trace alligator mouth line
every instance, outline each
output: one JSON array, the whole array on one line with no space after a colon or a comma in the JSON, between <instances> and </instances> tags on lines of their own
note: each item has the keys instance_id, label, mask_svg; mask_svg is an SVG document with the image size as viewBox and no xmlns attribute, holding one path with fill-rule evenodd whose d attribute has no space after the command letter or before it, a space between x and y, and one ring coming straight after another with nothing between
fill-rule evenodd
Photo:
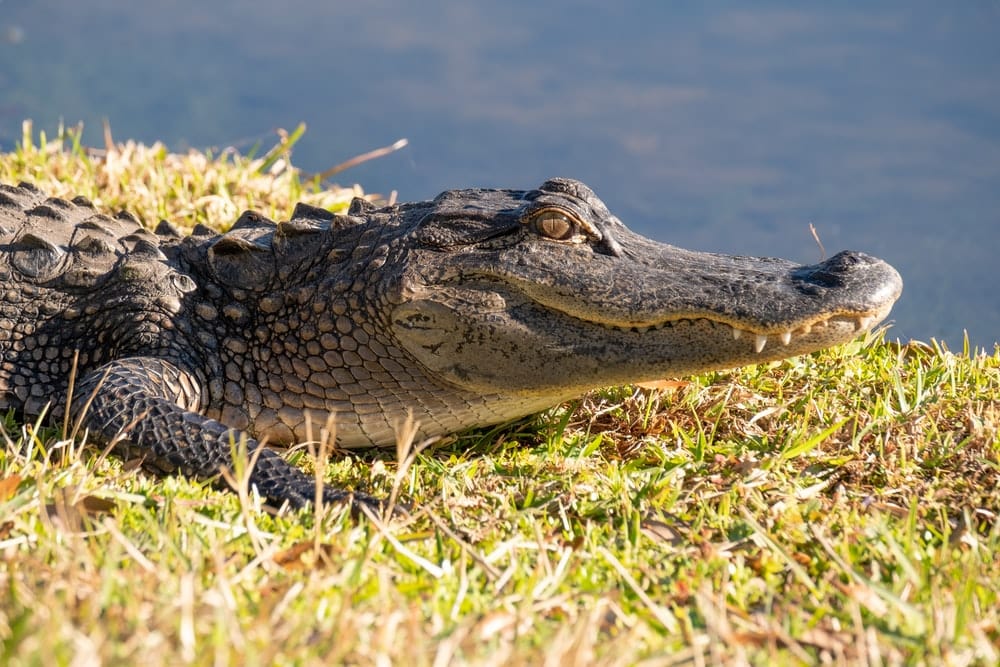
<instances>
[{"instance_id":1,"label":"alligator mouth line","mask_svg":"<svg viewBox=\"0 0 1000 667\"><path fill-rule=\"evenodd\" d=\"M754 351L759 354L763 352L769 340L776 339L784 346L791 345L793 337L809 335L815 329L821 329L836 321L853 323L853 333L865 331L887 314L888 308L882 311L859 313L835 312L783 330L762 332L734 325L725 320L703 315L670 319L653 325L635 326L626 326L597 322L591 322L614 330L642 334L667 328L683 322L696 322L701 320L720 326L728 327L734 340L739 340L745 336L752 337Z\"/></svg>"}]
</instances>

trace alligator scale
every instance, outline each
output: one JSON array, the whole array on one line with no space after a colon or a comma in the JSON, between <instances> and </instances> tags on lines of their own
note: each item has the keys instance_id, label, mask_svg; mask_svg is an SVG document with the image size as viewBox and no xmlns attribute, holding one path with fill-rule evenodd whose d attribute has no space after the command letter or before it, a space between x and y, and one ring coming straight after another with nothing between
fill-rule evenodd
<instances>
[{"instance_id":1,"label":"alligator scale","mask_svg":"<svg viewBox=\"0 0 1000 667\"><path fill-rule=\"evenodd\" d=\"M345 216L299 204L288 221L277 223L248 211L223 235L199 226L185 238L166 222L149 233L130 214L102 215L85 199L47 198L31 185L0 186L0 408L28 416L65 411L95 438L137 450L158 469L212 477L231 464L232 442L289 444L306 440L310 429L335 414L339 447L393 444L398 423L412 413L424 438L511 420L599 387L785 358L845 342L885 318L901 290L901 278L888 263L858 252L842 252L817 264L693 252L649 240L628 230L587 186L574 180L553 178L534 190L454 190L429 201L378 208L357 198ZM262 495L279 504L304 505L316 494L313 479L264 448L249 479ZM327 487L326 501L375 502Z\"/></svg>"}]
</instances>

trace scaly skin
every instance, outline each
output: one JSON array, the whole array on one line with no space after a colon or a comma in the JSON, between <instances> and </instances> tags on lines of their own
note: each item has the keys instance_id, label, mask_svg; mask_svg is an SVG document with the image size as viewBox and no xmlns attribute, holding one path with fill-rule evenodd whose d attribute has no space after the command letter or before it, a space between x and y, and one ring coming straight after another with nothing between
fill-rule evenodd
<instances>
[{"instance_id":1,"label":"scaly skin","mask_svg":"<svg viewBox=\"0 0 1000 667\"><path fill-rule=\"evenodd\" d=\"M378 209L357 199L345 217L300 204L284 224L247 211L223 236L202 228L183 239L166 223L150 234L131 215L102 216L85 200L47 199L31 186L0 186L0 405L30 416L66 406L74 358L77 377L70 402L71 415L94 436L141 452L154 467L209 477L232 465L233 442L245 438L251 452L263 441L284 445L302 441L333 412L341 448L392 444L398 423L412 413L423 438L501 422L545 408L597 387L785 358L845 342L885 318L901 290L900 276L887 263L861 253L844 251L817 265L801 266L782 260L697 253L654 242L629 231L584 184L554 178L535 190L456 190L422 202ZM313 480L265 449L249 479L261 494L276 502L302 506L314 498ZM349 492L326 487L323 497L332 502L347 499ZM375 505L371 498L354 496L355 503Z\"/></svg>"}]
</instances>

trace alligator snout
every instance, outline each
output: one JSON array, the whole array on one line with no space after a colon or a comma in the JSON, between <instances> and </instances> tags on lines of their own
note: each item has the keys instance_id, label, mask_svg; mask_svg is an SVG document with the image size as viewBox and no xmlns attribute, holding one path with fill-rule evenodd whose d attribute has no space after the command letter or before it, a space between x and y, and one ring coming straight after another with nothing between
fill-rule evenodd
<instances>
[{"instance_id":1,"label":"alligator snout","mask_svg":"<svg viewBox=\"0 0 1000 667\"><path fill-rule=\"evenodd\" d=\"M841 291L845 301L852 301L857 308L872 307L896 300L902 291L902 280L898 272L889 264L883 260L859 251L845 250L817 264L800 267L792 271L792 276L804 292L812 294L833 290Z\"/></svg>"}]
</instances>

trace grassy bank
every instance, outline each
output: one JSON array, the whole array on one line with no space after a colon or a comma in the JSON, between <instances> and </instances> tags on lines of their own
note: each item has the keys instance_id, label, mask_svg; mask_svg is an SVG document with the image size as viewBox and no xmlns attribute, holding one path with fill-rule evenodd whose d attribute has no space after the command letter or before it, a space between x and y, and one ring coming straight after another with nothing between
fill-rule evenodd
<instances>
[{"instance_id":1,"label":"grassy bank","mask_svg":"<svg viewBox=\"0 0 1000 667\"><path fill-rule=\"evenodd\" d=\"M646 386L606 389L519 423L438 443L401 468L391 452L369 452L332 459L324 472L329 482L388 496L395 483L415 508L411 518L388 525L352 520L336 507L323 514L262 512L254 500L178 477L159 478L47 426L5 418L0 453L0 664L372 664L702 664L725 663L996 664L1000 659L1000 352L953 354L933 345L889 342L878 334L808 357ZM356 190L320 191L289 165L294 133L256 159L229 153L171 155L162 146L114 145L88 152L66 133L46 142L27 128L20 148L0 157L0 182L29 180L57 195L85 194L104 210L130 209L152 226L160 219L225 226L249 206L281 219L299 199L329 207L344 206ZM307 452L288 454L299 466L312 466Z\"/></svg>"}]
</instances>

